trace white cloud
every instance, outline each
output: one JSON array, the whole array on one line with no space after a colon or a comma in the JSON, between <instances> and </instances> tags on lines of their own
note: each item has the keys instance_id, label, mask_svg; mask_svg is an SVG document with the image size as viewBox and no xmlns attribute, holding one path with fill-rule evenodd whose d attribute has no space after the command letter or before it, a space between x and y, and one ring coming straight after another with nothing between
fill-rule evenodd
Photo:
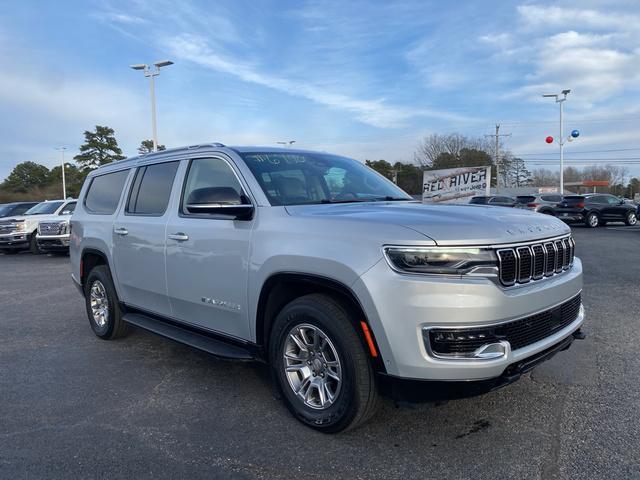
<instances>
[{"instance_id":1,"label":"white cloud","mask_svg":"<svg viewBox=\"0 0 640 480\"><path fill-rule=\"evenodd\" d=\"M622 30L633 29L637 29L640 21L640 17L632 14L624 14L590 9L553 6L531 5L519 5L517 9L521 19L525 25L534 28L551 28L556 27L565 28L576 25L583 29L585 28L604 29L618 29Z\"/></svg>"},{"instance_id":2,"label":"white cloud","mask_svg":"<svg viewBox=\"0 0 640 480\"><path fill-rule=\"evenodd\" d=\"M199 36L188 34L184 34L175 37L165 38L161 43L176 57L193 62L199 65L234 76L243 81L260 85L291 95L305 98L334 109L345 110L352 113L361 122L380 128L390 128L402 126L407 120L419 116L428 116L438 118L451 119L460 117L446 113L427 109L415 109L392 106L383 99L360 99L343 94L326 90L322 86L307 82L303 79L294 79L284 78L261 72L255 66L242 62L237 59L231 60L213 50L205 39Z\"/></svg>"}]
</instances>

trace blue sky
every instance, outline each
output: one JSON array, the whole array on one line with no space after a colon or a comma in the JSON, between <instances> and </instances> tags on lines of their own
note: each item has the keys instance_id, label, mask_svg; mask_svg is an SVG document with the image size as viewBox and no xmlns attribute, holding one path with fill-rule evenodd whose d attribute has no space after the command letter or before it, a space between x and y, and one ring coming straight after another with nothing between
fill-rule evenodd
<instances>
[{"instance_id":1,"label":"blue sky","mask_svg":"<svg viewBox=\"0 0 640 480\"><path fill-rule=\"evenodd\" d=\"M83 140L82 132L98 124L112 126L126 155L133 155L141 139L150 138L148 85L141 73L129 69L128 64L170 59L176 63L161 72L157 85L160 142L170 146L219 141L228 144L274 145L278 141L295 139L300 147L330 151L358 158L410 161L420 139L430 133L459 132L473 137L493 132L495 122L503 123L503 132L512 134L504 146L528 159L555 158L557 147L544 144L546 135L557 136L557 106L540 94L572 88L566 107L566 129L579 128L582 137L567 147L567 158L640 158L640 4L636 1L531 2L325 1L238 1L135 1L3 2L0 11L0 178L4 178L15 164L28 159L51 166L57 164L56 146L66 145L72 157ZM630 172L640 176L640 165L630 165Z\"/></svg>"}]
</instances>

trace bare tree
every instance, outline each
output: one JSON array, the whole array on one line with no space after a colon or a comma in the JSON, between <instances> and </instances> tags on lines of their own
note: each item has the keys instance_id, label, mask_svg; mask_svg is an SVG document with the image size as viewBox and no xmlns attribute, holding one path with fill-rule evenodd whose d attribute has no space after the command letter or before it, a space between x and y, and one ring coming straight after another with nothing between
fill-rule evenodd
<instances>
[{"instance_id":1,"label":"bare tree","mask_svg":"<svg viewBox=\"0 0 640 480\"><path fill-rule=\"evenodd\" d=\"M490 141L484 138L470 138L458 133L454 133L443 135L435 133L427 136L420 142L414 156L415 162L424 167L430 168L441 154L448 154L459 159L463 149L474 150L480 150L493 155L493 147Z\"/></svg>"}]
</instances>

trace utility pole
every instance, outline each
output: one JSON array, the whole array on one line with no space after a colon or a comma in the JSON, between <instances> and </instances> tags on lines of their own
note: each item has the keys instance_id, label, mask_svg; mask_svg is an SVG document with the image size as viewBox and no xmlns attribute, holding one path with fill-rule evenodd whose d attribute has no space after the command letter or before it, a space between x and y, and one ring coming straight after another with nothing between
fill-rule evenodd
<instances>
[{"instance_id":1,"label":"utility pole","mask_svg":"<svg viewBox=\"0 0 640 480\"><path fill-rule=\"evenodd\" d=\"M67 199L66 192L65 172L65 168L64 153L67 148L68 147L62 146L55 149L61 151L61 169L62 175L63 199Z\"/></svg>"},{"instance_id":2,"label":"utility pole","mask_svg":"<svg viewBox=\"0 0 640 480\"><path fill-rule=\"evenodd\" d=\"M495 153L496 175L496 193L499 193L500 179L499 151L499 137L510 137L511 134L499 134L500 128L500 124L495 124L495 134L485 134L485 137L495 137Z\"/></svg>"}]
</instances>

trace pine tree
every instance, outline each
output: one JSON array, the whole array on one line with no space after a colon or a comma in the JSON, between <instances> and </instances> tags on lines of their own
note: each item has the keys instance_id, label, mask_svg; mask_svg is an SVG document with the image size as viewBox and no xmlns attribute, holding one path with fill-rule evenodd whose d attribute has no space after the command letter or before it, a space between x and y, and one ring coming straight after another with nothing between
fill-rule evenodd
<instances>
[{"instance_id":1,"label":"pine tree","mask_svg":"<svg viewBox=\"0 0 640 480\"><path fill-rule=\"evenodd\" d=\"M141 155L153 152L153 140L143 140L138 148L138 153ZM166 149L165 145L158 145L157 148L158 151L165 150L167 150Z\"/></svg>"},{"instance_id":2,"label":"pine tree","mask_svg":"<svg viewBox=\"0 0 640 480\"><path fill-rule=\"evenodd\" d=\"M80 148L80 154L73 158L84 168L89 169L93 169L105 164L125 158L115 138L113 129L109 127L96 125L94 132L88 131L84 131L85 142Z\"/></svg>"}]
</instances>

